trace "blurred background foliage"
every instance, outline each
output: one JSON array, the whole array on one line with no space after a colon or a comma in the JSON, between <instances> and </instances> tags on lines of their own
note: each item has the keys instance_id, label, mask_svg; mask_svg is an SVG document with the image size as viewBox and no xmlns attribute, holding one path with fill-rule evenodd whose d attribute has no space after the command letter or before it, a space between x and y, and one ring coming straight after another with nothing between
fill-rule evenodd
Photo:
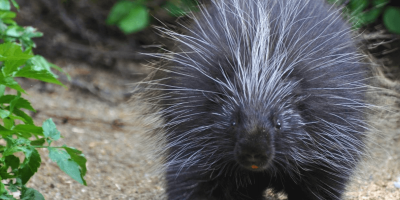
<instances>
[{"instance_id":1,"label":"blurred background foliage","mask_svg":"<svg viewBox=\"0 0 400 200\"><path fill-rule=\"evenodd\" d=\"M120 62L146 62L152 58L142 53L160 52L162 47L166 49L172 49L174 44L153 28L153 26L164 26L177 31L180 23L190 22L189 18L184 15L188 12L198 10L198 4L208 4L212 0L78 0L17 0L21 7L17 20L19 24L37 27L39 31L44 33L45 37L36 39L37 47L36 52L50 59L55 59L60 57L87 62L93 66L113 69ZM362 48L386 65L400 64L400 45L399 41L400 35L400 0L326 0L338 7L344 7L343 14L363 36L364 44Z\"/></svg>"},{"instance_id":2,"label":"blurred background foliage","mask_svg":"<svg viewBox=\"0 0 400 200\"><path fill-rule=\"evenodd\" d=\"M150 25L150 16L158 12L166 11L172 16L177 17L184 16L188 12L195 10L197 10L197 1L193 0L169 0L160 5L156 4L151 4L154 0L120 0L115 3L111 9L106 22L110 25L117 25L125 34L129 34L140 31L146 28Z\"/></svg>"},{"instance_id":3,"label":"blurred background foliage","mask_svg":"<svg viewBox=\"0 0 400 200\"><path fill-rule=\"evenodd\" d=\"M400 2L397 0L326 0L329 2L335 4L344 6L344 14L350 21L356 29L365 27L371 24L378 22L382 23L389 32L393 33L400 34Z\"/></svg>"},{"instance_id":4,"label":"blurred background foliage","mask_svg":"<svg viewBox=\"0 0 400 200\"><path fill-rule=\"evenodd\" d=\"M157 9L166 9L171 15L179 17L184 15L191 10L193 11L197 4L197 1L193 0L170 0L165 2L162 6L154 7L149 3L149 7L147 3L155 0L120 0L115 3L110 12L107 19L107 24L112 25L117 25L124 33L128 34L140 31L151 25L149 19L152 11L157 12ZM400 9L399 5L396 5L396 1L386 0L326 0L330 3L340 6L344 6L344 14L351 22L356 29L364 27L381 19L387 30L393 33L400 34Z\"/></svg>"}]
</instances>

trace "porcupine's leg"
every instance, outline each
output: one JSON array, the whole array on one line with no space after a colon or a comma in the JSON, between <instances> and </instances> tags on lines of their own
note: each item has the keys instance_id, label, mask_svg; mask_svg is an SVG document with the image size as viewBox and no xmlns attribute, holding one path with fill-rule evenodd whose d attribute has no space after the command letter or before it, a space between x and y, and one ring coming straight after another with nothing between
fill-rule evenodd
<instances>
[{"instance_id":1,"label":"porcupine's leg","mask_svg":"<svg viewBox=\"0 0 400 200\"><path fill-rule=\"evenodd\" d=\"M191 173L189 169L177 176L176 175L176 169L170 169L167 173L167 194L169 200L242 200L264 200L263 194L268 186L263 182L261 177L257 180L253 180L252 184L248 184L244 187L238 187L236 181L230 177L221 176L212 180L209 179L209 175L200 176L193 168Z\"/></svg>"},{"instance_id":2,"label":"porcupine's leg","mask_svg":"<svg viewBox=\"0 0 400 200\"><path fill-rule=\"evenodd\" d=\"M226 177L221 177L218 183L219 187L217 188L213 191L213 196L217 198L215 199L222 200L265 200L264 195L264 193L267 187L266 184L262 183L259 179L253 179L251 183L249 183L244 186L237 186L238 182L236 181L238 180L226 179Z\"/></svg>"},{"instance_id":3,"label":"porcupine's leg","mask_svg":"<svg viewBox=\"0 0 400 200\"><path fill-rule=\"evenodd\" d=\"M167 184L166 193L168 197L168 200L204 200L208 199L213 200L210 196L211 194L208 189L204 188L206 185L202 179L199 175L199 173L196 173L194 169L178 169L175 167L170 166L167 170L166 177Z\"/></svg>"},{"instance_id":4,"label":"porcupine's leg","mask_svg":"<svg viewBox=\"0 0 400 200\"><path fill-rule=\"evenodd\" d=\"M333 175L338 173L328 169L323 169L322 167L316 170L310 171L301 171L301 180L294 182L292 178L289 176L281 179L278 184L272 186L278 191L284 191L287 195L289 200L340 200L344 191L346 184L348 180L347 176Z\"/></svg>"}]
</instances>

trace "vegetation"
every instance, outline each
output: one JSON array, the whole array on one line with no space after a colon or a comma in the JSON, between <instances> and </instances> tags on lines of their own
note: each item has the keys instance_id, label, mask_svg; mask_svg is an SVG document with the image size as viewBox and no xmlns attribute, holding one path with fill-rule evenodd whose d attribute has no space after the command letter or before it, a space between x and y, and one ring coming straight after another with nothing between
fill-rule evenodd
<instances>
[{"instance_id":1,"label":"vegetation","mask_svg":"<svg viewBox=\"0 0 400 200\"><path fill-rule=\"evenodd\" d=\"M394 33L400 34L400 24L397 19L400 19L400 7L390 5L390 0L328 0L328 2L342 4L346 3L346 14L353 23L356 29L374 22L380 17L383 19L383 23L388 30ZM149 26L151 11L157 11L157 7L151 6L151 2L156 0L119 0L113 7L110 12L107 20L107 24L112 25L116 25L126 34L137 32ZM195 0L168 0L163 4L162 8L168 11L171 15L178 16L184 15L189 10L194 8L197 3Z\"/></svg>"},{"instance_id":2,"label":"vegetation","mask_svg":"<svg viewBox=\"0 0 400 200\"><path fill-rule=\"evenodd\" d=\"M0 188L0 199L30 199L39 200L44 199L43 195L33 188L26 187L27 182L37 171L41 163L41 158L37 148L46 148L49 152L49 157L67 174L80 183L86 185L84 178L86 171L86 159L80 150L66 146L52 147L51 142L58 140L61 136L52 119L45 120L41 127L35 125L33 120L26 112L35 110L28 100L24 99L21 94L26 92L15 79L19 77L35 79L46 82L60 85L64 85L57 80L57 76L51 71L52 68L62 71L60 68L46 61L42 56L34 55L32 49L36 46L32 39L33 37L41 37L42 33L38 32L32 27L21 27L14 20L16 13L11 10L12 4L17 10L19 7L15 0L0 0L0 86ZM16 95L9 94L5 94L6 89L8 91L15 91Z\"/></svg>"},{"instance_id":3,"label":"vegetation","mask_svg":"<svg viewBox=\"0 0 400 200\"><path fill-rule=\"evenodd\" d=\"M112 8L107 19L107 24L112 25L116 25L126 34L137 32L149 26L150 20L151 10L156 12L162 9L167 10L171 15L178 16L182 16L192 8L193 9L197 3L195 0L167 0L161 7L151 4L152 0L119 0Z\"/></svg>"},{"instance_id":4,"label":"vegetation","mask_svg":"<svg viewBox=\"0 0 400 200\"><path fill-rule=\"evenodd\" d=\"M396 6L392 2L396 1L394 0L335 0L327 0L332 3L345 4L346 12L345 12L348 17L353 24L354 28L359 28L368 25L377 21L381 19L387 30L393 33L400 34L400 21L399 23L400 15L400 7Z\"/></svg>"}]
</instances>

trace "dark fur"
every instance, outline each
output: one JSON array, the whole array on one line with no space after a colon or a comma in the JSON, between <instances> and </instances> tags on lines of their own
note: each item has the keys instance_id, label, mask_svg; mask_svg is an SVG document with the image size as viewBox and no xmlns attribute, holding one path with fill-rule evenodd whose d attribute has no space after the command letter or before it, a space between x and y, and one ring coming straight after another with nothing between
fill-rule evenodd
<instances>
[{"instance_id":1,"label":"dark fur","mask_svg":"<svg viewBox=\"0 0 400 200\"><path fill-rule=\"evenodd\" d=\"M262 5L271 9L269 22L271 27L269 48L268 57L264 67L270 71L266 77L258 77L264 90L249 80L250 90L238 71L252 65L251 50L252 38L242 38L240 55L234 54L218 6L211 5L194 18L194 23L187 28L185 35L164 31L178 42L178 52L171 57L160 55L170 61L155 71L147 83L147 90L143 96L147 101L156 105L155 109L161 114L164 124L160 132L161 137L165 138L167 193L169 200L200 199L242 200L247 199L261 200L267 188L287 193L289 200L332 199L341 199L346 185L363 151L365 132L364 112L366 105L365 100L366 69L359 56L347 23L339 17L340 12L320 0L288 2L284 0L267 0L263 3L256 5L259 0L243 0L242 8L245 12ZM225 17L231 29L230 34L243 35L244 31L234 10ZM287 16L281 12L290 3L300 6L296 16L291 15ZM283 30L280 26L286 20L293 22L289 29ZM260 16L254 13L248 18L244 18L251 24L251 20L258 21ZM228 10L233 7L230 0L222 0ZM230 83L235 90L229 90L222 83ZM278 41L281 34L287 34L286 40ZM272 78L272 72L279 73L279 79ZM254 98L243 98L250 91ZM283 61L279 56L288 49ZM257 165L259 169L252 169L250 165ZM259 59L265 59L266 55L260 55Z\"/></svg>"}]
</instances>

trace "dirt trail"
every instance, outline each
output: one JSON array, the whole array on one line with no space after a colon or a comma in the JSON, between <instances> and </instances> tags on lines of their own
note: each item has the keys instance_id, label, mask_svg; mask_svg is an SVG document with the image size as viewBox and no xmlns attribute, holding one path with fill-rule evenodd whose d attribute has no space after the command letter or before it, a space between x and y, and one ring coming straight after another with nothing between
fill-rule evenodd
<instances>
[{"instance_id":1,"label":"dirt trail","mask_svg":"<svg viewBox=\"0 0 400 200\"><path fill-rule=\"evenodd\" d=\"M48 200L69 199L83 200L96 199L102 200L131 199L157 200L163 199L162 195L164 190L160 176L151 173L149 169L155 164L153 159L146 153L149 148L141 139L144 133L142 122L132 120L136 114L121 96L130 91L129 83L134 82L123 75L100 70L95 70L83 64L60 61L55 63L60 66L72 76L73 80L89 81L103 92L101 97L89 93L72 87L68 90L61 87L45 85L39 82L23 81L29 95L25 96L39 112L34 115L34 120L39 124L51 117L64 137L56 144L61 145L65 144L82 150L88 159L87 165L88 171L86 177L88 187L82 186L67 176L48 158L46 150L41 150L42 158L42 165L37 174L33 177L28 185L40 191ZM400 116L395 111L372 116L372 121L378 122L376 128L381 131L381 137L375 138L371 148L371 155L360 168L360 174L349 188L346 199L357 200L400 200L400 189L394 187L394 183L400 176ZM386 97L391 105L395 102L396 98Z\"/></svg>"}]
</instances>

